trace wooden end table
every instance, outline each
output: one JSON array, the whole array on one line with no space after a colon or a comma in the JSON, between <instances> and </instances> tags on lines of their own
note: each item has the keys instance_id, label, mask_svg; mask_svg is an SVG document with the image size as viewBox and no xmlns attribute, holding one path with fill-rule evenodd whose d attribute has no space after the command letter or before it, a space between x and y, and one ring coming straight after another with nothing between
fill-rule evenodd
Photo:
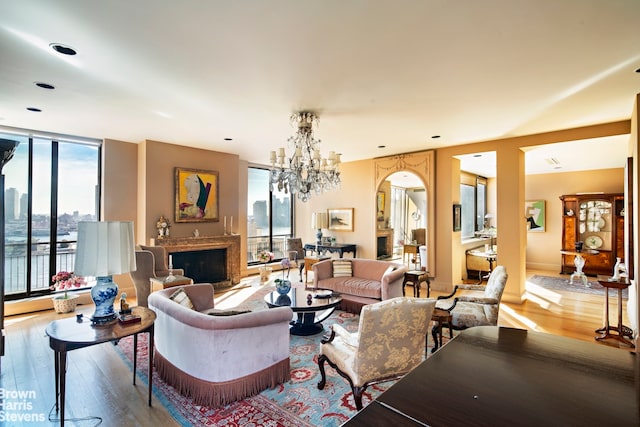
<instances>
[{"instance_id":1,"label":"wooden end table","mask_svg":"<svg viewBox=\"0 0 640 427\"><path fill-rule=\"evenodd\" d=\"M55 409L60 415L60 426L64 426L65 411L66 369L67 352L73 350L107 342L117 341L122 338L133 335L134 339L133 372L133 384L136 385L137 347L137 337L139 333L149 333L148 348L148 405L151 406L152 398L153 370L154 326L156 315L153 311L147 308L138 306L132 309L132 314L141 316L141 322L122 324L117 320L112 323L101 325L93 325L88 316L75 316L53 321L46 328L46 333L49 337L49 343L54 352L56 400Z\"/></svg>"},{"instance_id":2,"label":"wooden end table","mask_svg":"<svg viewBox=\"0 0 640 427\"><path fill-rule=\"evenodd\" d=\"M430 285L429 272L421 270L414 270L405 272L404 277L402 288L403 296L405 296L405 286L412 286L413 288L414 297L419 298L420 283L426 282L427 298L431 297L430 296Z\"/></svg>"},{"instance_id":3,"label":"wooden end table","mask_svg":"<svg viewBox=\"0 0 640 427\"><path fill-rule=\"evenodd\" d=\"M603 340L609 338L615 339L633 348L635 347L634 343L627 339L626 337L632 338L633 334L632 329L622 324L622 290L627 288L631 285L626 279L620 280L610 281L607 276L597 276L598 283L604 287L605 287L605 323L603 327L596 330L595 332L601 334L595 337L595 340ZM617 326L610 326L609 321L609 289L617 289L618 291L617 299L618 317L618 321ZM617 332L613 335L611 331Z\"/></svg>"},{"instance_id":4,"label":"wooden end table","mask_svg":"<svg viewBox=\"0 0 640 427\"><path fill-rule=\"evenodd\" d=\"M442 346L442 329L444 324L448 324L450 338L452 338L452 316L450 312L446 310L438 308L435 308L433 312L431 320L437 323L432 327L432 336L434 340L434 346L432 350L432 353Z\"/></svg>"},{"instance_id":5,"label":"wooden end table","mask_svg":"<svg viewBox=\"0 0 640 427\"><path fill-rule=\"evenodd\" d=\"M314 264L327 259L331 258L327 256L305 256L304 259L305 284L308 283L308 271L312 270L312 267Z\"/></svg>"}]
</instances>

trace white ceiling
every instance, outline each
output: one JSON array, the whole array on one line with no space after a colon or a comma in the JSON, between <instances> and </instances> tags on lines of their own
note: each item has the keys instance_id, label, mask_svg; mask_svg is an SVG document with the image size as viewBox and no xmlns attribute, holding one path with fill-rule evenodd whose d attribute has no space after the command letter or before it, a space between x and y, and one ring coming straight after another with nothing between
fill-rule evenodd
<instances>
[{"instance_id":1,"label":"white ceiling","mask_svg":"<svg viewBox=\"0 0 640 427\"><path fill-rule=\"evenodd\" d=\"M283 144L294 131L289 122L291 112L308 109L318 112L321 122L315 136L323 140L323 154L334 149L348 161L627 119L631 116L635 96L640 88L640 29L640 1L636 0L409 0L235 1L169 0L25 0L0 2L0 125L89 137L117 139L136 143L148 139L239 154L249 162L268 163L268 152ZM620 137L594 142L588 150L571 145L536 150L540 159L557 158L564 167L586 167L593 157L597 168L624 166L626 140ZM49 43L61 43L77 49L77 56L62 56L49 49ZM51 83L56 90L39 89L33 82ZM28 112L27 107L41 108L41 113Z\"/></svg>"}]
</instances>

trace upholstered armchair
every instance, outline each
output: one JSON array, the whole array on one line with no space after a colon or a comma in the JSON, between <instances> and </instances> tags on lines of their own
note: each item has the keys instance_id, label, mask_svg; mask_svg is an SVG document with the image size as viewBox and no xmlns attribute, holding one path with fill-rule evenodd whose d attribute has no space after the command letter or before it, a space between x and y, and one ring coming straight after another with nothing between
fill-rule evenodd
<instances>
[{"instance_id":1,"label":"upholstered armchair","mask_svg":"<svg viewBox=\"0 0 640 427\"><path fill-rule=\"evenodd\" d=\"M289 258L292 263L292 267L300 269L299 270L300 277L302 281L302 271L304 267L305 250L301 238L287 238L286 242L288 255Z\"/></svg>"},{"instance_id":2,"label":"upholstered armchair","mask_svg":"<svg viewBox=\"0 0 640 427\"><path fill-rule=\"evenodd\" d=\"M451 327L458 330L469 328L475 326L497 325L500 303L505 286L507 281L508 275L504 266L497 266L491 273L485 286L481 285L456 285L453 292L449 295L438 297L436 307L450 312L452 317ZM464 293L459 291L476 291Z\"/></svg>"},{"instance_id":3,"label":"upholstered armchair","mask_svg":"<svg viewBox=\"0 0 640 427\"><path fill-rule=\"evenodd\" d=\"M165 248L160 246L140 246L141 249L136 249L135 253L136 261L136 270L129 273L136 290L136 297L138 306L148 307L147 301L151 289L150 278L165 277L169 275L169 271L167 261L167 256ZM172 269L173 275L184 275L183 269Z\"/></svg>"},{"instance_id":4,"label":"upholstered armchair","mask_svg":"<svg viewBox=\"0 0 640 427\"><path fill-rule=\"evenodd\" d=\"M399 377L407 373L424 360L425 352L425 340L436 301L432 299L397 297L377 303L366 305L361 310L358 332L351 333L338 324L332 325L331 335L322 339L318 361L321 379L317 387L322 390L326 383L324 363L328 363L343 377L348 381L352 389L356 408L362 410L362 395L369 385Z\"/></svg>"}]
</instances>

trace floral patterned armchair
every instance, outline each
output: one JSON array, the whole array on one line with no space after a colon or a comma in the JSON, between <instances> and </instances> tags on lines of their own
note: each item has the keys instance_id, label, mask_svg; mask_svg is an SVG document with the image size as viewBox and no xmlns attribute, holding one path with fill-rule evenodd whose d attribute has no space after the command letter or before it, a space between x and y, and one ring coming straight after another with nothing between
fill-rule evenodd
<instances>
[{"instance_id":1,"label":"floral patterned armchair","mask_svg":"<svg viewBox=\"0 0 640 427\"><path fill-rule=\"evenodd\" d=\"M432 299L424 299L397 297L388 300L364 306L361 311L358 332L351 333L338 324L333 324L330 336L322 339L318 364L322 378L317 387L322 390L326 383L324 363L328 362L338 373L348 381L352 389L356 408L362 410L362 395L368 386L375 383L399 377L407 373L424 360L426 335L436 301Z\"/></svg>"},{"instance_id":2,"label":"floral patterned armchair","mask_svg":"<svg viewBox=\"0 0 640 427\"><path fill-rule=\"evenodd\" d=\"M486 285L456 285L453 292L449 295L445 296L439 296L435 307L451 312L452 317L452 321L450 326L458 330L478 326L492 325L496 326L498 321L499 307L508 276L504 266L498 266L491 272ZM459 293L460 290L475 291L481 291L483 292Z\"/></svg>"}]
</instances>

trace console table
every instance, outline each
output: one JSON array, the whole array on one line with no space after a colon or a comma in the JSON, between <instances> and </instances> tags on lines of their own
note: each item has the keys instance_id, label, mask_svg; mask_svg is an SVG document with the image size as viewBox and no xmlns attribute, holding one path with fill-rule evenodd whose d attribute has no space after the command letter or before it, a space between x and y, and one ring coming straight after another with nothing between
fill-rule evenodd
<instances>
[{"instance_id":1,"label":"console table","mask_svg":"<svg viewBox=\"0 0 640 427\"><path fill-rule=\"evenodd\" d=\"M579 340L526 330L488 326L481 326L465 330L382 394L342 426L348 427L371 426L477 426L484 425L507 426L531 426L552 425L572 426L637 425L640 408L640 354Z\"/></svg>"},{"instance_id":2,"label":"console table","mask_svg":"<svg viewBox=\"0 0 640 427\"><path fill-rule=\"evenodd\" d=\"M338 253L340 258L342 258L344 253L352 253L354 259L356 256L356 244L338 243L329 245L323 244L305 244L304 247L305 251L316 251L316 247L319 254L323 254L327 252L334 253Z\"/></svg>"}]
</instances>

